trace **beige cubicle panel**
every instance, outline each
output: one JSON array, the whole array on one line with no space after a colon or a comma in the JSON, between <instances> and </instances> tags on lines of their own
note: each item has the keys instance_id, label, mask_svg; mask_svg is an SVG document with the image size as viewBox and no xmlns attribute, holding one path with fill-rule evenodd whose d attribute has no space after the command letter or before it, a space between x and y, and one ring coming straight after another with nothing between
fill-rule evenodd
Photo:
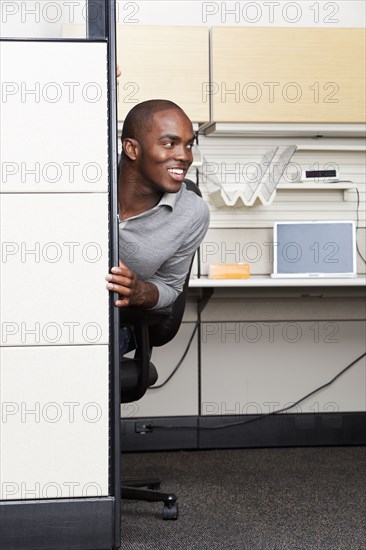
<instances>
[{"instance_id":1,"label":"beige cubicle panel","mask_svg":"<svg viewBox=\"0 0 366 550\"><path fill-rule=\"evenodd\" d=\"M137 26L130 27L119 25L118 30L118 61L122 71L122 75L118 93L119 97L118 119L123 121L127 113L134 105L145 100L157 98L168 99L175 102L183 108L193 122L204 122L209 120L209 102L205 102L202 95L202 87L209 82L209 32L207 28L199 27Z\"/></svg>"},{"instance_id":2,"label":"beige cubicle panel","mask_svg":"<svg viewBox=\"0 0 366 550\"><path fill-rule=\"evenodd\" d=\"M0 507L7 501L40 500L109 495L110 455L110 400L109 298L104 279L109 267L109 229L108 142L107 43L24 41L1 42L1 102L0 255Z\"/></svg>"},{"instance_id":3,"label":"beige cubicle panel","mask_svg":"<svg viewBox=\"0 0 366 550\"><path fill-rule=\"evenodd\" d=\"M1 164L0 193L108 193L108 109L106 64L107 52L103 45L95 43L86 44L71 42L54 43L51 47L40 41L27 45L28 53L26 58L24 42L10 42L1 43L0 56L2 87L0 93L1 107ZM65 59L72 59L72 63L65 63ZM45 55L46 47L50 55Z\"/></svg>"},{"instance_id":4,"label":"beige cubicle panel","mask_svg":"<svg viewBox=\"0 0 366 550\"><path fill-rule=\"evenodd\" d=\"M84 345L109 344L108 296L104 278L108 270L108 193L0 193L1 237L0 310L1 315L0 332L0 346Z\"/></svg>"},{"instance_id":5,"label":"beige cubicle panel","mask_svg":"<svg viewBox=\"0 0 366 550\"><path fill-rule=\"evenodd\" d=\"M0 500L16 500L91 497L108 496L108 485L109 459L108 455L109 427L108 406L109 388L108 345L87 346L55 345L54 346L0 347L0 399L1 407L0 484Z\"/></svg>"},{"instance_id":6,"label":"beige cubicle panel","mask_svg":"<svg viewBox=\"0 0 366 550\"><path fill-rule=\"evenodd\" d=\"M265 122L278 123L282 122L301 123L361 123L365 121L365 33L363 29L283 28L213 27L212 32L212 78L211 87L205 89L204 98L212 100L212 120L216 122Z\"/></svg>"}]
</instances>

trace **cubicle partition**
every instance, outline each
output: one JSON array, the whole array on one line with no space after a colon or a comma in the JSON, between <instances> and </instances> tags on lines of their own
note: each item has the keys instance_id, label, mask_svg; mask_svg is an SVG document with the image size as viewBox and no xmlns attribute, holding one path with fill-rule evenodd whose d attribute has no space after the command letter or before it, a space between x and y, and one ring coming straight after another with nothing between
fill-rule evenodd
<instances>
[{"instance_id":1,"label":"cubicle partition","mask_svg":"<svg viewBox=\"0 0 366 550\"><path fill-rule=\"evenodd\" d=\"M90 4L85 26L85 39L74 40L18 38L1 40L1 240L0 441L0 548L9 550L104 549L118 548L120 544L120 508L119 387L117 313L105 287L104 278L110 267L118 262L117 221L115 28L114 0L101 1Z\"/></svg>"}]
</instances>

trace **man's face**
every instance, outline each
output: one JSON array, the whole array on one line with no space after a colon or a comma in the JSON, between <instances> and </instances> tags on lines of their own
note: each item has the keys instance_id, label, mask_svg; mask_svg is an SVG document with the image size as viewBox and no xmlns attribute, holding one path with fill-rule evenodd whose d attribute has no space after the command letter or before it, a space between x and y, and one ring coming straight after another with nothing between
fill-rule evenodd
<instances>
[{"instance_id":1,"label":"man's face","mask_svg":"<svg viewBox=\"0 0 366 550\"><path fill-rule=\"evenodd\" d=\"M181 110L172 108L156 112L153 116L151 128L140 141L140 154L136 166L144 181L151 187L159 191L174 193L179 192L183 180L193 159L192 148L194 140L194 134L191 121Z\"/></svg>"}]
</instances>

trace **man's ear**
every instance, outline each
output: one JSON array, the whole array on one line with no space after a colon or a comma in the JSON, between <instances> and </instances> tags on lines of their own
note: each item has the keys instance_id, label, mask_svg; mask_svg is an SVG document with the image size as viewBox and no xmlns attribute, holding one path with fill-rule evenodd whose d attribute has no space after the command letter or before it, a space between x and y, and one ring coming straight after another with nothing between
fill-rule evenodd
<instances>
[{"instance_id":1,"label":"man's ear","mask_svg":"<svg viewBox=\"0 0 366 550\"><path fill-rule=\"evenodd\" d=\"M131 159L129 160L136 160L136 159L138 155L138 151L139 145L137 140L133 138L125 138L122 143L123 148L125 155Z\"/></svg>"}]
</instances>

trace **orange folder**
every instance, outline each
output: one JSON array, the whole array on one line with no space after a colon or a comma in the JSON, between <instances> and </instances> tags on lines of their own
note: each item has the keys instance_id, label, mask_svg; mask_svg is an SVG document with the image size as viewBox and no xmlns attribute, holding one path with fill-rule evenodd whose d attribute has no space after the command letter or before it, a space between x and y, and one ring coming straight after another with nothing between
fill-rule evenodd
<instances>
[{"instance_id":1,"label":"orange folder","mask_svg":"<svg viewBox=\"0 0 366 550\"><path fill-rule=\"evenodd\" d=\"M250 271L249 264L211 264L209 267L209 271L208 278L215 279L246 279L250 277Z\"/></svg>"}]
</instances>

